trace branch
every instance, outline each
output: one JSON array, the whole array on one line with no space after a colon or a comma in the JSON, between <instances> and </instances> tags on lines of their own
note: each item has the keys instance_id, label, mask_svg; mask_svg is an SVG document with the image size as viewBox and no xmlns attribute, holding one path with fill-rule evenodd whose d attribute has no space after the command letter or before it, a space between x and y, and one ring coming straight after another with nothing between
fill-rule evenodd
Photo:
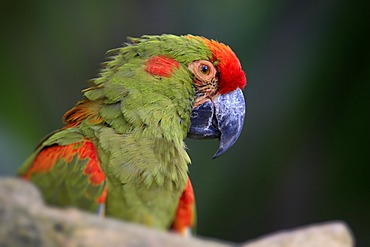
<instances>
[{"instance_id":1,"label":"branch","mask_svg":"<svg viewBox=\"0 0 370 247\"><path fill-rule=\"evenodd\" d=\"M221 247L234 246L253 247L276 246L311 246L324 246L329 247L334 246L343 247L352 246L353 242L350 232L344 224L339 222L308 227L263 238L243 245L226 243L218 241L195 238L184 238L174 234L154 230L138 225L107 218L100 218L94 215L71 208L67 209L61 209L45 206L37 189L30 183L14 178L1 178L0 183L0 246L90 246L147 246L154 247L158 246L195 247Z\"/></svg>"}]
</instances>

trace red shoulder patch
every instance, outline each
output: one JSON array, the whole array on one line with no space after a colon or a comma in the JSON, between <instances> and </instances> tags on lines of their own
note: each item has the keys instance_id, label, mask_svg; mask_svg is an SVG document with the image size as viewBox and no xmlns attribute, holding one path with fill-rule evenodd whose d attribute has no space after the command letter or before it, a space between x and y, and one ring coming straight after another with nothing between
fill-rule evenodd
<instances>
[{"instance_id":1,"label":"red shoulder patch","mask_svg":"<svg viewBox=\"0 0 370 247\"><path fill-rule=\"evenodd\" d=\"M171 227L171 229L181 234L185 234L187 229L192 227L194 223L194 218L195 202L193 189L189 178L188 182L181 196L174 221Z\"/></svg>"},{"instance_id":2,"label":"red shoulder patch","mask_svg":"<svg viewBox=\"0 0 370 247\"><path fill-rule=\"evenodd\" d=\"M39 153L34 160L30 168L27 172L23 177L27 179L31 177L35 173L43 172L46 173L50 171L58 160L61 159L67 163L70 163L75 155L82 160L88 159L88 162L84 171L85 175L89 176L89 181L94 185L98 185L102 183L105 179L105 175L100 167L96 149L92 142L88 140L81 142L63 146L57 145L50 146L43 149Z\"/></svg>"},{"instance_id":3,"label":"red shoulder patch","mask_svg":"<svg viewBox=\"0 0 370 247\"><path fill-rule=\"evenodd\" d=\"M154 56L148 59L145 64L145 71L150 74L156 76L171 77L172 74L175 69L179 68L179 61L178 63L175 59L162 55L157 55L159 56Z\"/></svg>"},{"instance_id":4,"label":"red shoulder patch","mask_svg":"<svg viewBox=\"0 0 370 247\"><path fill-rule=\"evenodd\" d=\"M93 185L97 185L101 183L105 180L106 177L100 167L96 149L92 142L88 141L85 141L82 146L78 149L77 153L79 158L84 159L89 159L89 161L85 168L84 173L89 176L90 181Z\"/></svg>"}]
</instances>

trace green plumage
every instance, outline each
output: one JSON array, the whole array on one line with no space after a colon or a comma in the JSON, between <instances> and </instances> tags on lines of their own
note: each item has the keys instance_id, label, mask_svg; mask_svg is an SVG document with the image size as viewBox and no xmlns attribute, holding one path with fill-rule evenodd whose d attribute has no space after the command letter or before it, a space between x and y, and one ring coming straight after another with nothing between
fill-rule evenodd
<instances>
[{"instance_id":1,"label":"green plumage","mask_svg":"<svg viewBox=\"0 0 370 247\"><path fill-rule=\"evenodd\" d=\"M173 220L178 201L188 178L187 172L190 159L186 152L183 140L187 135L190 125L190 116L195 95L192 75L187 67L190 62L211 57L211 51L198 39L168 35L161 36L146 36L136 39L130 39L132 43L113 51L114 54L106 64L99 77L92 80L93 86L84 92L85 100L81 104L85 104L86 109L80 110L87 116L75 121L79 124L71 125L48 137L35 152L31 158L26 161L20 171L21 176L27 172L38 152L45 147L55 145L67 145L88 139L93 143L97 150L101 168L106 176L106 185L108 189L106 205L106 215L145 224L160 229L167 229ZM81 183L88 183L77 175L82 172L88 160L78 159L76 155L71 163L59 160L49 172L49 176L32 176L31 180L36 183L45 194L49 195L57 190L61 193L75 193L74 203L63 202L52 196L47 196L47 200L51 203L65 205L74 205L90 210L96 210L96 206L86 205L82 199L86 194L86 187ZM148 59L157 55L162 55L175 59L180 65L169 77L155 76L145 71L145 64ZM62 168L67 163L73 167L77 165L77 174ZM98 186L95 191L91 188L87 194L101 193L103 186Z\"/></svg>"}]
</instances>

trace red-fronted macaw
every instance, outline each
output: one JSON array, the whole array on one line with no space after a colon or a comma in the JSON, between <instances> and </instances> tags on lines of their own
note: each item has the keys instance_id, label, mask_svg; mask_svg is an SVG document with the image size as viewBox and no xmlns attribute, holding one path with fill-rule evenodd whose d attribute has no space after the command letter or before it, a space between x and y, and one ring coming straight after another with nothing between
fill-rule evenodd
<instances>
[{"instance_id":1,"label":"red-fronted macaw","mask_svg":"<svg viewBox=\"0 0 370 247\"><path fill-rule=\"evenodd\" d=\"M183 140L187 137L199 139L210 138L220 138L219 148L214 157L218 157L233 145L239 136L244 122L245 104L241 89L246 85L246 77L238 59L230 47L216 41L197 36L160 35L137 38L130 38L130 43L124 47L113 50L114 54L105 65L98 78L92 80L93 86L83 91L84 99L78 103L64 115L65 126L45 138L23 165L19 172L20 176L35 183L42 192L48 203L61 206L73 206L112 217L141 224L158 229L171 229L185 235L194 223L194 195L188 175L188 165L190 161Z\"/></svg>"}]
</instances>

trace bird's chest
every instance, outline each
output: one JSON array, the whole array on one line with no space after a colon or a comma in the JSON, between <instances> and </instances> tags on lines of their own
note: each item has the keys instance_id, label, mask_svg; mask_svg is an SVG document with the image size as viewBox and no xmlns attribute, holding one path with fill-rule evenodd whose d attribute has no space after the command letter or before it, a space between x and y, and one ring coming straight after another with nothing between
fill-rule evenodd
<instances>
[{"instance_id":1,"label":"bird's chest","mask_svg":"<svg viewBox=\"0 0 370 247\"><path fill-rule=\"evenodd\" d=\"M173 220L181 194L186 184L187 178L187 162L182 156L181 151L177 150L175 146L148 138L110 133L111 134L104 144L100 146L99 151L103 172L105 173L108 192L106 202L106 212L108 216L119 218L129 221L140 223L160 229L167 229Z\"/></svg>"}]
</instances>

